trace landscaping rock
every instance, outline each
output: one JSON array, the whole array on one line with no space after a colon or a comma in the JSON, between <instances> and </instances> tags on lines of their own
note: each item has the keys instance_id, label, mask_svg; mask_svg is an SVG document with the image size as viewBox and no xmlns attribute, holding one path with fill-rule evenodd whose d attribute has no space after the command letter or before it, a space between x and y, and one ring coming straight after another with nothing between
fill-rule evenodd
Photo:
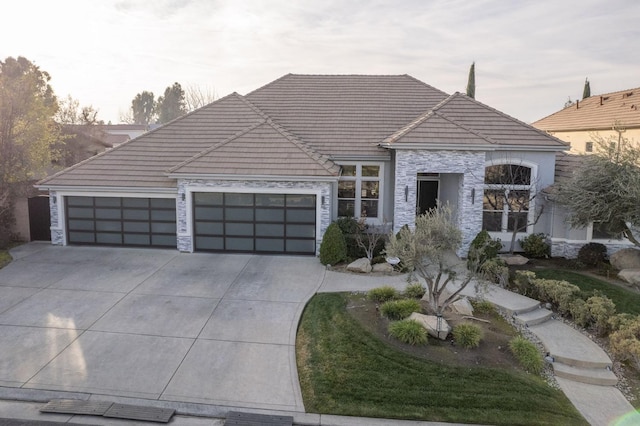
<instances>
[{"instance_id":1,"label":"landscaping rock","mask_svg":"<svg viewBox=\"0 0 640 426\"><path fill-rule=\"evenodd\" d=\"M462 315L471 316L473 316L473 308L471 304L467 298L466 297L453 302L452 305L451 305L455 311Z\"/></svg>"},{"instance_id":2,"label":"landscaping rock","mask_svg":"<svg viewBox=\"0 0 640 426\"><path fill-rule=\"evenodd\" d=\"M640 268L633 269L624 269L619 272L618 277L624 281L632 285L640 286Z\"/></svg>"},{"instance_id":3,"label":"landscaping rock","mask_svg":"<svg viewBox=\"0 0 640 426\"><path fill-rule=\"evenodd\" d=\"M452 330L447 321L443 318L441 318L440 331L438 331L438 317L431 315L426 315L415 312L410 315L409 319L414 320L420 323L427 331L430 336L437 338L441 340L446 340L447 336Z\"/></svg>"},{"instance_id":4,"label":"landscaping rock","mask_svg":"<svg viewBox=\"0 0 640 426\"><path fill-rule=\"evenodd\" d=\"M375 272L381 272L388 273L393 272L393 266L387 263L379 263L374 265L373 264L372 271Z\"/></svg>"},{"instance_id":5,"label":"landscaping rock","mask_svg":"<svg viewBox=\"0 0 640 426\"><path fill-rule=\"evenodd\" d=\"M371 272L372 268L371 264L367 258L360 258L353 262L347 266L347 270L351 272L366 273L367 273Z\"/></svg>"},{"instance_id":6,"label":"landscaping rock","mask_svg":"<svg viewBox=\"0 0 640 426\"><path fill-rule=\"evenodd\" d=\"M612 266L616 269L620 270L629 269L636 269L640 268L640 250L633 248L626 248L618 251L614 253L610 256L610 262Z\"/></svg>"},{"instance_id":7,"label":"landscaping rock","mask_svg":"<svg viewBox=\"0 0 640 426\"><path fill-rule=\"evenodd\" d=\"M505 255L499 255L500 258L505 261L506 264L509 265L515 266L516 265L523 265L527 263L528 263L529 259L521 255L514 255L509 254Z\"/></svg>"}]
</instances>

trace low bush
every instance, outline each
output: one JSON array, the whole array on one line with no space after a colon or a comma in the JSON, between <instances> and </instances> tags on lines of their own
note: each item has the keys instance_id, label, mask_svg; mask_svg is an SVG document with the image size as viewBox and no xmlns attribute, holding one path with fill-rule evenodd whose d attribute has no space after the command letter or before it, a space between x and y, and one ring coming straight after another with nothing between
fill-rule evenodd
<instances>
[{"instance_id":1,"label":"low bush","mask_svg":"<svg viewBox=\"0 0 640 426\"><path fill-rule=\"evenodd\" d=\"M482 330L478 325L470 323L463 323L456 325L453 329L453 335L455 343L460 346L464 348L473 348L478 347L482 338Z\"/></svg>"},{"instance_id":2,"label":"low bush","mask_svg":"<svg viewBox=\"0 0 640 426\"><path fill-rule=\"evenodd\" d=\"M481 270L483 265L486 261L497 258L498 254L502 248L502 244L499 239L493 240L486 230L481 230L476 236L471 243L467 257L469 263L473 258L477 263ZM468 266L473 266L469 264Z\"/></svg>"},{"instance_id":3,"label":"low bush","mask_svg":"<svg viewBox=\"0 0 640 426\"><path fill-rule=\"evenodd\" d=\"M640 370L640 317L636 317L632 320L624 323L621 328L611 334L609 338L610 348L611 352L618 360L628 362L637 370Z\"/></svg>"},{"instance_id":4,"label":"low bush","mask_svg":"<svg viewBox=\"0 0 640 426\"><path fill-rule=\"evenodd\" d=\"M412 299L401 299L399 300L391 300L386 302L381 305L380 310L383 316L384 316L391 320L402 320L409 316L414 312L421 312L421 306L418 300Z\"/></svg>"},{"instance_id":5,"label":"low bush","mask_svg":"<svg viewBox=\"0 0 640 426\"><path fill-rule=\"evenodd\" d=\"M484 299L480 299L482 300L477 300L471 302L475 312L489 314L496 312L495 306L490 302Z\"/></svg>"},{"instance_id":6,"label":"low bush","mask_svg":"<svg viewBox=\"0 0 640 426\"><path fill-rule=\"evenodd\" d=\"M586 328L590 326L592 321L591 312L590 314L589 308L584 300L579 298L572 301L569 305L569 313L573 319L574 323L582 327Z\"/></svg>"},{"instance_id":7,"label":"low bush","mask_svg":"<svg viewBox=\"0 0 640 426\"><path fill-rule=\"evenodd\" d=\"M419 345L427 342L427 331L420 323L414 320L407 320L395 321L389 324L388 330L391 336L405 343L412 345Z\"/></svg>"},{"instance_id":8,"label":"low bush","mask_svg":"<svg viewBox=\"0 0 640 426\"><path fill-rule=\"evenodd\" d=\"M365 257L365 253L363 249L358 246L356 235L362 232L359 222L355 219L351 217L342 217L335 221L336 225L340 228L344 237L346 245L346 259L353 260L360 258Z\"/></svg>"},{"instance_id":9,"label":"low bush","mask_svg":"<svg viewBox=\"0 0 640 426\"><path fill-rule=\"evenodd\" d=\"M480 269L480 273L482 278L493 283L499 284L504 287L508 284L509 276L509 269L505 261L497 257L485 261Z\"/></svg>"},{"instance_id":10,"label":"low bush","mask_svg":"<svg viewBox=\"0 0 640 426\"><path fill-rule=\"evenodd\" d=\"M515 276L514 283L517 290L520 294L536 299L540 298L539 297L537 290L533 283L536 278L536 274L531 271L516 271Z\"/></svg>"},{"instance_id":11,"label":"low bush","mask_svg":"<svg viewBox=\"0 0 640 426\"><path fill-rule=\"evenodd\" d=\"M611 329L610 320L615 314L616 309L613 301L606 296L598 295L587 298L586 304L593 322L593 327L598 335L603 336L607 334Z\"/></svg>"},{"instance_id":12,"label":"low bush","mask_svg":"<svg viewBox=\"0 0 640 426\"><path fill-rule=\"evenodd\" d=\"M404 295L409 298L421 299L424 295L426 291L426 289L422 284L418 283L414 283L407 285L406 289L405 287Z\"/></svg>"},{"instance_id":13,"label":"low bush","mask_svg":"<svg viewBox=\"0 0 640 426\"><path fill-rule=\"evenodd\" d=\"M531 234L525 237L519 241L523 250L524 250L526 256L532 258L546 258L550 257L550 246L548 242L545 234L541 233L534 233L536 234Z\"/></svg>"},{"instance_id":14,"label":"low bush","mask_svg":"<svg viewBox=\"0 0 640 426\"><path fill-rule=\"evenodd\" d=\"M581 289L577 286L564 281L543 279L537 278L532 281L538 295L538 300L551 303L555 305L557 309L561 314L565 314L569 312L570 303L581 295Z\"/></svg>"},{"instance_id":15,"label":"low bush","mask_svg":"<svg viewBox=\"0 0 640 426\"><path fill-rule=\"evenodd\" d=\"M620 313L616 314L609 318L609 327L612 332L617 331L626 326L635 320L637 316L627 313Z\"/></svg>"},{"instance_id":16,"label":"low bush","mask_svg":"<svg viewBox=\"0 0 640 426\"><path fill-rule=\"evenodd\" d=\"M607 249L604 244L591 242L582 246L579 250L577 257L578 262L586 266L598 266L603 263L607 260Z\"/></svg>"},{"instance_id":17,"label":"low bush","mask_svg":"<svg viewBox=\"0 0 640 426\"><path fill-rule=\"evenodd\" d=\"M398 291L394 288L390 286L384 286L378 287L370 290L367 294L367 298L372 301L380 303L384 302L398 298Z\"/></svg>"},{"instance_id":18,"label":"low bush","mask_svg":"<svg viewBox=\"0 0 640 426\"><path fill-rule=\"evenodd\" d=\"M544 365L544 361L540 352L534 343L521 336L517 336L509 342L509 347L511 351L518 360L524 369L529 372L535 374L539 374L542 372Z\"/></svg>"},{"instance_id":19,"label":"low bush","mask_svg":"<svg viewBox=\"0 0 640 426\"><path fill-rule=\"evenodd\" d=\"M320 262L324 265L334 265L341 262L346 259L347 255L345 239L339 226L334 222L329 225L326 230L321 243L319 254Z\"/></svg>"}]
</instances>

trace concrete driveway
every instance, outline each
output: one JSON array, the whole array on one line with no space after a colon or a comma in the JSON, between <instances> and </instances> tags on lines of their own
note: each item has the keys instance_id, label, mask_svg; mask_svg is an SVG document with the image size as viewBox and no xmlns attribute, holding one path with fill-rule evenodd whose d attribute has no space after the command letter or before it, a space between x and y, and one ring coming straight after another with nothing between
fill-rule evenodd
<instances>
[{"instance_id":1,"label":"concrete driveway","mask_svg":"<svg viewBox=\"0 0 640 426\"><path fill-rule=\"evenodd\" d=\"M300 257L210 254L182 254L172 250L84 247L60 247L31 243L12 250L14 261L0 271L0 387L78 392L100 395L304 412L295 362L295 338L298 321L306 302L321 285L325 270L314 257Z\"/></svg>"}]
</instances>

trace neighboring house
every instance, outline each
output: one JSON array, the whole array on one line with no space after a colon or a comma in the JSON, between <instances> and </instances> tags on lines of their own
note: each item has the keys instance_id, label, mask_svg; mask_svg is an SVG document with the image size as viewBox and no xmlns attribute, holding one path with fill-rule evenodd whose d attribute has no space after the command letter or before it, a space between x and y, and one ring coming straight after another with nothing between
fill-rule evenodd
<instances>
[{"instance_id":1,"label":"neighboring house","mask_svg":"<svg viewBox=\"0 0 640 426\"><path fill-rule=\"evenodd\" d=\"M618 139L618 133L611 128L617 123L625 130L621 136L640 144L640 87L601 95L591 96L531 124L570 144L572 153L591 153L597 148L594 143L593 136L598 135L606 140L610 137Z\"/></svg>"},{"instance_id":2,"label":"neighboring house","mask_svg":"<svg viewBox=\"0 0 640 426\"><path fill-rule=\"evenodd\" d=\"M364 217L369 224L391 223L395 232L405 224L414 225L416 215L440 202L452 205L464 239L460 254L465 256L471 241L483 227L502 240L510 240L515 215L531 220L545 199L537 196L518 214L506 208L513 196L531 195L554 183L556 155L567 148L565 142L457 92L451 96L408 75L386 76L329 76L288 74L244 96L235 93L45 179L37 187L50 191L52 244L120 245L150 247L174 247L183 252L204 251L316 254L327 226L340 216ZM550 233L556 218L548 207L536 225L530 225L520 236L535 232ZM499 199L496 178L517 170L519 178L508 188L510 196Z\"/></svg>"},{"instance_id":3,"label":"neighboring house","mask_svg":"<svg viewBox=\"0 0 640 426\"><path fill-rule=\"evenodd\" d=\"M81 125L63 124L60 129L64 139L55 147L60 150L61 156L51 165L50 174L73 165L129 140L139 136L148 131L148 125L122 124L113 125L109 124ZM36 191L32 186L34 182L24 184L26 189L20 191L20 196L15 200L14 215L16 221L12 231L12 238L21 241L49 239L49 213L44 218L41 205L46 202L46 193ZM47 230L46 235L42 230L43 226Z\"/></svg>"}]
</instances>

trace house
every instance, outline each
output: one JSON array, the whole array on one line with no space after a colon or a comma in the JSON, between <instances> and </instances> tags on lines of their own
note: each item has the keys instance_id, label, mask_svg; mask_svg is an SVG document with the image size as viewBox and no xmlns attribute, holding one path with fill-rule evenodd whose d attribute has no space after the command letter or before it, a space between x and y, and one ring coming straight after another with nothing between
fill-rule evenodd
<instances>
[{"instance_id":1,"label":"house","mask_svg":"<svg viewBox=\"0 0 640 426\"><path fill-rule=\"evenodd\" d=\"M327 226L339 216L353 216L374 224L391 224L396 232L405 224L414 225L416 215L439 202L451 204L463 236L462 256L475 236L483 227L506 242L517 219L531 220L546 199L529 196L554 183L556 155L567 149L567 143L460 93L449 95L408 75L375 76L353 75L300 75L288 74L244 96L234 93L138 137L42 180L37 186L50 192L52 244L76 244L172 247L184 252L203 251L316 254ZM549 232L555 219L547 208L535 225L529 224L519 236L535 232ZM510 203L523 196L530 201L517 210L509 209ZM502 177L516 172L518 178L504 187Z\"/></svg>"},{"instance_id":2,"label":"house","mask_svg":"<svg viewBox=\"0 0 640 426\"><path fill-rule=\"evenodd\" d=\"M588 97L531 124L535 127L571 144L571 153L591 153L595 150L593 136L597 135L607 140L611 137L617 140L619 134L612 129L616 122L624 131L621 136L640 143L640 88L636 88Z\"/></svg>"},{"instance_id":3,"label":"house","mask_svg":"<svg viewBox=\"0 0 640 426\"><path fill-rule=\"evenodd\" d=\"M51 164L50 173L72 165L89 158L97 154L143 134L148 130L148 126L133 124L98 124L92 125L62 124L60 130L63 138L55 147L62 154ZM15 199L14 211L15 223L12 229L12 239L19 241L49 240L49 217L47 205L46 193L33 189L33 181L25 183L19 191L19 196Z\"/></svg>"}]
</instances>

